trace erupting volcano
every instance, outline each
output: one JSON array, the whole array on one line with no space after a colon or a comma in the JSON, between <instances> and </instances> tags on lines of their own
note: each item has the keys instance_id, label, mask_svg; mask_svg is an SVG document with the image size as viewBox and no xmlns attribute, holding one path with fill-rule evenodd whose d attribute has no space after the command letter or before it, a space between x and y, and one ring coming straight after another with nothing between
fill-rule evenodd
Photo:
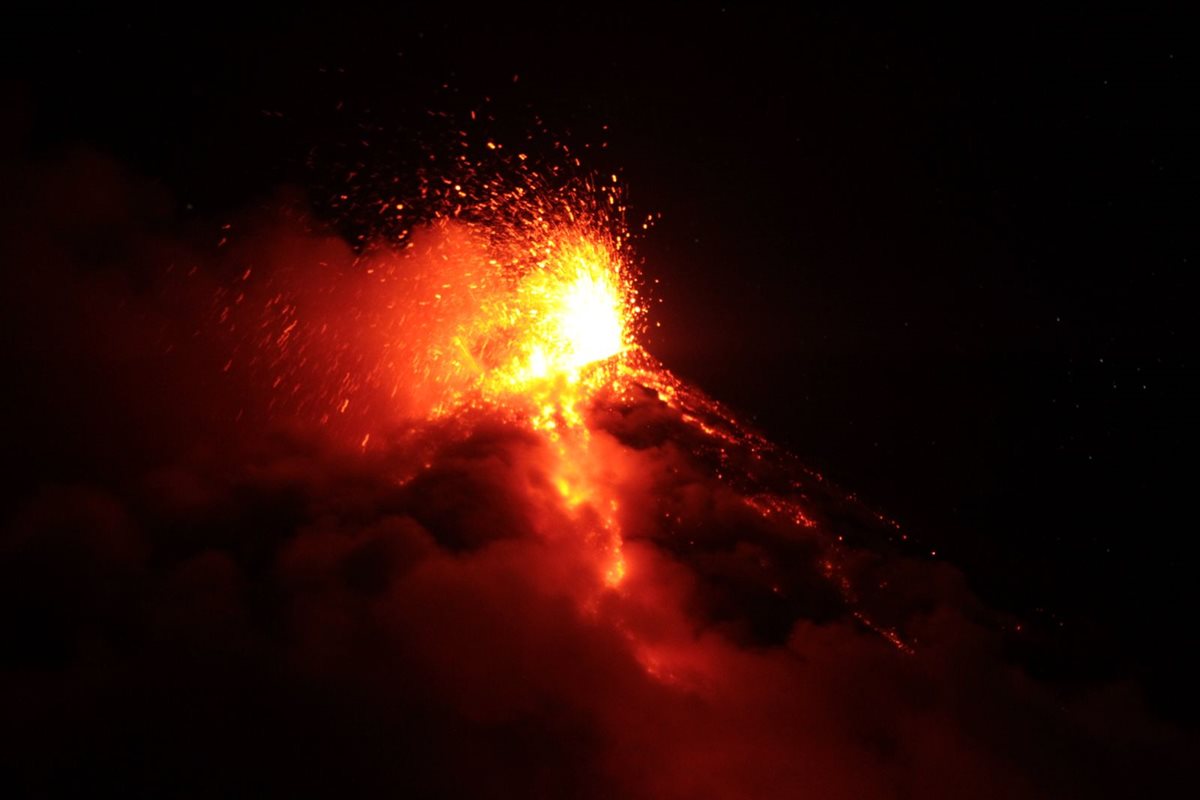
<instances>
[{"instance_id":1,"label":"erupting volcano","mask_svg":"<svg viewBox=\"0 0 1200 800\"><path fill-rule=\"evenodd\" d=\"M578 798L582 800L983 800L1190 796L1200 752L1200 662L1186 642L1200 597L1188 548L1195 480L1185 467L1199 447L1195 314L1195 28L1160 12L972 16L775 11L724 4L612 7L342 3L171 15L82 10L10 13L0 75L0 455L0 798Z\"/></svg>"},{"instance_id":2,"label":"erupting volcano","mask_svg":"<svg viewBox=\"0 0 1200 800\"><path fill-rule=\"evenodd\" d=\"M12 213L7 241L41 258L11 289L28 300L3 320L37 348L38 379L24 382L22 407L60 409L64 386L88 386L87 401L38 429L37 459L70 452L80 465L38 485L4 529L0 603L16 654L3 689L12 783L38 796L100 786L161 795L608 797L1061 797L1094 764L1094 787L1130 786L1129 774L1108 758L1125 731L1075 724L1059 696L1004 659L1021 626L975 600L960 572L913 547L895 524L814 473L658 361L642 343L654 316L626 225L619 180L574 177L521 156L490 172L462 161L451 175L424 176L411 196L344 193L341 208L378 221L356 244L294 201L224 224L216 248L173 243L134 215L116 225L105 203L62 214L62 199L82 192L33 170L12 182L25 205ZM1111 719L1154 733L1137 704L1115 695ZM120 248L94 248L96 228L134 231ZM135 192L115 176L104 196L120 199ZM131 280L108 282L110 252ZM86 235L62 236L45 221L79 226ZM78 174L118 174L86 161Z\"/></svg>"},{"instance_id":3,"label":"erupting volcano","mask_svg":"<svg viewBox=\"0 0 1200 800\"><path fill-rule=\"evenodd\" d=\"M235 343L226 371L244 359L252 380L269 388L268 412L293 414L342 441L379 454L406 450L419 440L424 453L495 430L526 436L533 453L533 492L526 496L544 540L588 554L595 591L574 587L589 608L605 588L635 603L625 582L639 567L626 552L624 532L687 551L699 547L675 510L649 509L640 489L630 484L644 436L673 449L696 470L713 473L723 496L758 526L811 551L824 582L850 617L902 651L909 649L894 627L875 624L847 571L846 540L891 543L898 539L892 524L840 494L736 420L728 410L680 380L639 344L649 305L639 288L619 182L544 174L527 167L524 156L505 174L484 179L475 165L460 179L425 180L420 195L427 206L421 220L390 241L383 235L341 271L321 261L316 270L275 269L260 288L249 265L232 287L218 290L215 317ZM754 559L770 606L781 612L796 600L767 545ZM368 203L406 222L414 207L390 200ZM438 461L434 459L394 475L407 486ZM838 525L818 524L823 512L809 507L815 498L842 518ZM459 533L467 541L487 532ZM626 629L632 641L644 635Z\"/></svg>"}]
</instances>

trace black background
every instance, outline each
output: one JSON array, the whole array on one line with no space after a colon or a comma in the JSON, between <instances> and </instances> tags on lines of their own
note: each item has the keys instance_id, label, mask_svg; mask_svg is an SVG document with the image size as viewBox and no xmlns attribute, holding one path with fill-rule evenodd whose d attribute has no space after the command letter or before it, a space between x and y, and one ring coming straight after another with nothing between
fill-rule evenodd
<instances>
[{"instance_id":1,"label":"black background","mask_svg":"<svg viewBox=\"0 0 1200 800\"><path fill-rule=\"evenodd\" d=\"M897 520L922 547L961 566L984 598L1054 633L1046 674L1082 679L1137 675L1161 714L1194 723L1196 656L1185 654L1196 596L1190 550L1194 524L1196 214L1198 57L1186 21L1168 14L841 18L680 6L668 14L599 7L571 12L404 9L368 12L329 9L260 16L213 8L11 19L5 26L9 154L48 158L80 143L98 149L166 188L185 217L213 225L287 184L306 188L320 214L347 163L362 160L379 174L412 168L405 145L431 135L426 111L488 109L498 131L518 138L540 118L548 130L590 146L581 157L600 173L620 170L635 218L662 216L636 247L657 300L648 346L673 369L735 408L824 473Z\"/></svg>"}]
</instances>

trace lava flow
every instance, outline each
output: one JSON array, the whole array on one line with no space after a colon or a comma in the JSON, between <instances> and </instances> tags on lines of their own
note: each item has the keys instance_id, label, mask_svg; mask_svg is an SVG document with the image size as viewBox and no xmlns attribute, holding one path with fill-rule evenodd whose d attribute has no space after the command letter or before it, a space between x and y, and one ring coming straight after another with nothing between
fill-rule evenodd
<instances>
[{"instance_id":1,"label":"lava flow","mask_svg":"<svg viewBox=\"0 0 1200 800\"><path fill-rule=\"evenodd\" d=\"M547 471L567 513L580 532L601 555L599 571L605 585L617 587L626 573L616 495L597 472L585 415L597 393L617 386L628 355L636 350L635 333L644 309L636 303L638 294L618 246L622 236L606 236L608 218L594 218L568 206L557 222L537 213L525 222L490 230L485 259L461 278L471 292L487 287L471 305L473 312L455 322L451 345L434 341L427 351L429 362L452 377L452 387L430 412L434 419L466 411L497 411L528 426L543 438L550 456ZM455 284L446 282L441 288L452 292Z\"/></svg>"},{"instance_id":2,"label":"lava flow","mask_svg":"<svg viewBox=\"0 0 1200 800\"><path fill-rule=\"evenodd\" d=\"M520 271L506 291L487 297L481 305L482 313L459 326L450 359L452 372L472 376L465 391L459 389L433 411L435 416L452 414L466 402L481 403L511 412L544 437L553 458L548 470L569 515L602 554L601 574L606 585L618 586L626 572L615 496L593 470L594 455L590 452L591 433L584 421L585 408L599 390L610 387L621 371L624 356L632 350L634 324L642 309L634 303L635 294L619 256L604 240L580 230L551 230L549 240L528 249L531 265Z\"/></svg>"}]
</instances>

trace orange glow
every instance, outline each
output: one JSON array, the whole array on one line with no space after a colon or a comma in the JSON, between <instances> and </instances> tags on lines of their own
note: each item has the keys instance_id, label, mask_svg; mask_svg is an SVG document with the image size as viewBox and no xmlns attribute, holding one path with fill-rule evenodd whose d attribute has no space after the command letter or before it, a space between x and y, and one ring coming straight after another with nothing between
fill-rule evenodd
<instances>
[{"instance_id":1,"label":"orange glow","mask_svg":"<svg viewBox=\"0 0 1200 800\"><path fill-rule=\"evenodd\" d=\"M568 229L551 232L549 242L534 248L540 257L530 263L516 262L517 278L490 281L500 289L484 298L476 315L461 322L454 338L455 368L472 376L466 391L459 391L435 410L440 414L452 412L467 402L523 411L537 430L550 430L579 425L579 404L612 378L598 366L623 354L631 345L634 320L640 311L632 300L635 294L618 255L602 239L583 230Z\"/></svg>"},{"instance_id":2,"label":"orange glow","mask_svg":"<svg viewBox=\"0 0 1200 800\"><path fill-rule=\"evenodd\" d=\"M623 326L620 313L619 297L603 274L597 275L582 264L580 270L561 298L555 317L554 326L564 344L563 361L566 366L576 369L619 353L623 343Z\"/></svg>"},{"instance_id":3,"label":"orange glow","mask_svg":"<svg viewBox=\"0 0 1200 800\"><path fill-rule=\"evenodd\" d=\"M581 370L590 364L621 353L625 343L624 305L619 274L610 257L589 243L582 243L527 277L518 287L517 295L520 306L515 312L524 329L520 332L515 360L498 373L512 387L555 376L564 376L571 382L577 381Z\"/></svg>"}]
</instances>

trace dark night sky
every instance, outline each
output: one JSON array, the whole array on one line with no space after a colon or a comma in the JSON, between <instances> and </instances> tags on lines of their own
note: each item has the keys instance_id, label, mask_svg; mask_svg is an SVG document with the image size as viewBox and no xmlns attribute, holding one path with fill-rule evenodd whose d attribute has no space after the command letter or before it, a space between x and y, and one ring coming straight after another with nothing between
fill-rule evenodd
<instances>
[{"instance_id":1,"label":"dark night sky","mask_svg":"<svg viewBox=\"0 0 1200 800\"><path fill-rule=\"evenodd\" d=\"M109 154L174 197L180 218L212 222L269 199L281 184L303 187L320 215L345 163L368 157L379 172L411 164L426 110L489 108L498 129L520 134L537 115L549 130L586 144L585 165L622 174L634 218L662 214L636 246L657 299L648 347L670 367L736 409L807 462L900 522L923 547L961 567L982 597L1052 632L1042 665L1047 674L1075 679L1136 675L1160 714L1194 725L1200 706L1191 680L1200 662L1179 650L1198 602L1190 551L1197 433L1195 193L1200 172L1200 72L1189 24L1165 14L842 18L684 7L669 15L596 8L588 12L512 13L343 12L334 7L269 17L204 12L9 21L4 34L6 147L47 158L81 144Z\"/></svg>"}]
</instances>

